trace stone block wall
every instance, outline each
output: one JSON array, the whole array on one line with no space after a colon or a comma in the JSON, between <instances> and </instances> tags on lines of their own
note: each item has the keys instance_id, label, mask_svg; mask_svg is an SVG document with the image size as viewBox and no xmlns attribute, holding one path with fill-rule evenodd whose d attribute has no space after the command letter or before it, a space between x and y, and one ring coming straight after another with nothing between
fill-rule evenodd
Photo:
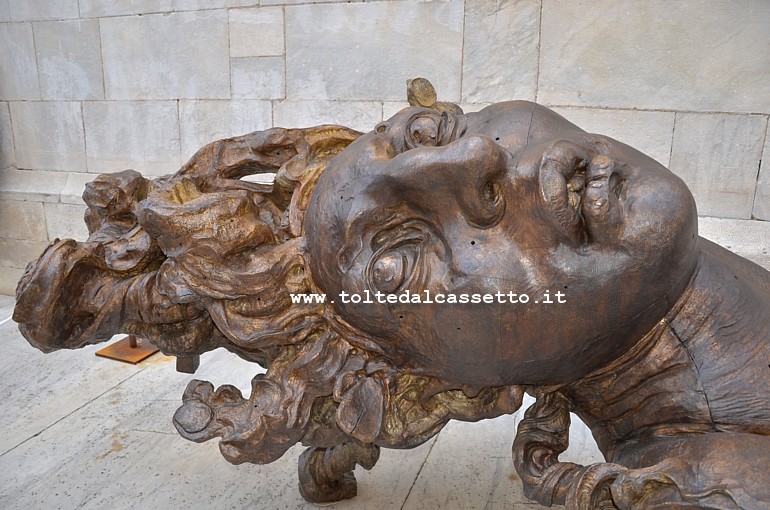
<instances>
[{"instance_id":1,"label":"stone block wall","mask_svg":"<svg viewBox=\"0 0 770 510\"><path fill-rule=\"evenodd\" d=\"M201 146L212 140L274 126L297 127L336 122L366 131L405 105L405 79L422 75L434 83L442 100L458 102L469 112L508 98L534 100L553 108L587 130L607 134L643 150L684 178L694 193L701 215L770 221L770 144L767 137L770 106L770 4L767 0L640 1L506 0L367 1L295 0L0 0L0 292L12 293L25 264L56 237L84 238L82 189L96 174L132 168L152 176L173 172Z\"/></svg>"}]
</instances>

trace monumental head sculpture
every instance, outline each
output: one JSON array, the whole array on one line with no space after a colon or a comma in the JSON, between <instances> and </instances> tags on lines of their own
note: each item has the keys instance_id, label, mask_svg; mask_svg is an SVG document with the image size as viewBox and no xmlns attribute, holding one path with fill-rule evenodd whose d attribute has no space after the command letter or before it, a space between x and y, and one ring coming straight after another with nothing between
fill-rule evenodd
<instances>
[{"instance_id":1,"label":"monumental head sculpture","mask_svg":"<svg viewBox=\"0 0 770 510\"><path fill-rule=\"evenodd\" d=\"M541 503L583 508L766 508L770 501L767 463L770 459L770 272L698 237L695 203L684 182L655 160L609 137L587 133L546 107L524 101L502 102L468 115L454 105L437 103L429 83L410 82L411 106L364 134L339 126L267 130L208 144L175 174L149 181L133 170L100 176L86 188L88 241L56 240L27 270L18 286L15 319L30 342L45 352L105 341L120 331L146 337L167 354L188 356L223 347L268 369L254 378L248 399L235 387L191 381L173 421L181 435L197 442L219 437L222 454L231 462L270 463L299 441L311 447L300 458L300 490L309 501L328 502L355 496L354 466L374 467L381 447L410 448L434 436L451 419L475 421L517 411L525 390L537 397L517 432L512 457L529 497ZM557 461L567 445L570 410L587 422L608 462L585 467ZM273 181L256 183L250 176L275 173Z\"/></svg>"}]
</instances>

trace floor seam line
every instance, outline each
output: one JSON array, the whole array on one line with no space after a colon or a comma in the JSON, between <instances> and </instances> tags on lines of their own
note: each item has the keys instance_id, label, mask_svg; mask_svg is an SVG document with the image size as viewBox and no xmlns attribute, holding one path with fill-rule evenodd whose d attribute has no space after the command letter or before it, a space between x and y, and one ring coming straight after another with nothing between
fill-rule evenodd
<instances>
[{"instance_id":1,"label":"floor seam line","mask_svg":"<svg viewBox=\"0 0 770 510\"><path fill-rule=\"evenodd\" d=\"M109 388L95 397L55 421L11 448L0 454L0 458L11 452L22 445L40 435L49 429L95 401L104 395L146 370L146 367L145 367Z\"/></svg>"},{"instance_id":2,"label":"floor seam line","mask_svg":"<svg viewBox=\"0 0 770 510\"><path fill-rule=\"evenodd\" d=\"M437 434L427 453L416 474L414 479L400 508L400 510L403 510L419 477L434 447L438 440L438 434Z\"/></svg>"},{"instance_id":3,"label":"floor seam line","mask_svg":"<svg viewBox=\"0 0 770 510\"><path fill-rule=\"evenodd\" d=\"M164 435L177 436L178 434L179 433L171 432L165 432L152 430L144 429L129 429L129 431L134 432L148 433L155 434L160 434Z\"/></svg>"}]
</instances>

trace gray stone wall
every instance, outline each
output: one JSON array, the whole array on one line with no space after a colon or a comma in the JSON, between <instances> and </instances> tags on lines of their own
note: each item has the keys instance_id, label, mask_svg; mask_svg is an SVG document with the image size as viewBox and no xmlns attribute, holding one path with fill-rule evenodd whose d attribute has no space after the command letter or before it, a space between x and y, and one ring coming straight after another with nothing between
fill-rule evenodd
<instances>
[{"instance_id":1,"label":"gray stone wall","mask_svg":"<svg viewBox=\"0 0 770 510\"><path fill-rule=\"evenodd\" d=\"M643 150L684 178L694 193L701 215L770 220L770 152L767 127L770 110L770 3L766 0L708 0L685 2L662 0L523 0L373 1L289 0L0 0L0 292L11 293L24 265L56 237L84 238L82 189L96 174L132 168L153 176L172 172L206 142L273 126L299 127L332 122L367 131L405 105L405 79L423 75L435 84L442 100L459 102L469 112L508 98L534 100L552 107L587 130L607 134Z\"/></svg>"}]
</instances>

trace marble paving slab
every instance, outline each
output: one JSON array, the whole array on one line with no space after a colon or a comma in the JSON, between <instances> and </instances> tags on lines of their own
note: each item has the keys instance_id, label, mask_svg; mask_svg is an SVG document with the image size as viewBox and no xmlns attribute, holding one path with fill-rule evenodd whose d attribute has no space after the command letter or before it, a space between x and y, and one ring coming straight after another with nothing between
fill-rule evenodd
<instances>
[{"instance_id":1,"label":"marble paving slab","mask_svg":"<svg viewBox=\"0 0 770 510\"><path fill-rule=\"evenodd\" d=\"M402 509L423 510L439 508L443 510L479 509L490 510L520 508L544 508L526 499L520 480L515 471L511 457L511 448L516 429L523 415L523 410L535 402L532 397L526 396L521 410L513 415L472 423L454 421L449 423L440 434ZM576 416L572 414L572 425L570 429L570 444L568 450L559 457L563 461L587 464L604 461L589 430Z\"/></svg>"},{"instance_id":2,"label":"marble paving slab","mask_svg":"<svg viewBox=\"0 0 770 510\"><path fill-rule=\"evenodd\" d=\"M0 326L0 358L3 364L1 380L4 397L0 403L0 427L5 433L0 435L0 455L13 448L84 406L98 396L140 372L141 368L126 364L116 364L93 354L100 346L91 346L78 351L64 351L50 355L45 355L33 348L22 338L13 322L9 321ZM10 315L10 309L6 313L3 307L0 311L0 321Z\"/></svg>"}]
</instances>

